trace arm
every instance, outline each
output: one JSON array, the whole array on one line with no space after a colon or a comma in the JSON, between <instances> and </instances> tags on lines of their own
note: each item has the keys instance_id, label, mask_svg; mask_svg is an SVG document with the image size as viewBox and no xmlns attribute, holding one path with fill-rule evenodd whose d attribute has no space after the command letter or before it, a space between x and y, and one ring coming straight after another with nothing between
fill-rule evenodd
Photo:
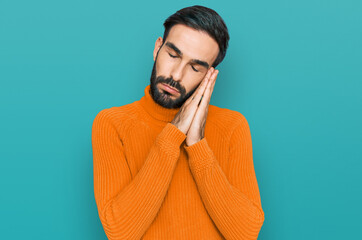
<instances>
[{"instance_id":1,"label":"arm","mask_svg":"<svg viewBox=\"0 0 362 240\"><path fill-rule=\"evenodd\" d=\"M252 155L252 145L250 131L246 119L242 116L241 120L237 125L232 134L230 141L230 148L228 176L225 175L217 161L205 138L198 142L190 146L184 146L189 156L189 164L199 190L201 197L210 216L220 231L226 239L257 239L259 232L264 221L264 213L262 209L259 191L254 169Z\"/></svg>"},{"instance_id":2,"label":"arm","mask_svg":"<svg viewBox=\"0 0 362 240\"><path fill-rule=\"evenodd\" d=\"M107 114L101 111L96 117L93 123L92 130L92 138L94 177L94 193L100 219L108 239L140 239L153 221L157 214L160 208L170 183L180 152L180 146L186 136L169 122L157 137L154 144L151 148L146 160L136 176L132 179L124 152L123 144L116 130L115 126Z\"/></svg>"}]
</instances>

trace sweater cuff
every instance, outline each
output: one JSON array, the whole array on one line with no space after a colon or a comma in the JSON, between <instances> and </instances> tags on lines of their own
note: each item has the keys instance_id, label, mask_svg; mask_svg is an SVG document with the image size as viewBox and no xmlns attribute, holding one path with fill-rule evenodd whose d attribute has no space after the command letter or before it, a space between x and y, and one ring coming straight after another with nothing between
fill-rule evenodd
<instances>
[{"instance_id":1,"label":"sweater cuff","mask_svg":"<svg viewBox=\"0 0 362 240\"><path fill-rule=\"evenodd\" d=\"M178 146L180 146L185 139L186 137L186 135L174 125L170 123L167 123L163 130L161 132L159 138L159 140L164 142L166 145L171 144Z\"/></svg>"},{"instance_id":2,"label":"sweater cuff","mask_svg":"<svg viewBox=\"0 0 362 240\"><path fill-rule=\"evenodd\" d=\"M213 153L211 149L207 143L205 136L203 139L198 142L193 144L190 146L185 145L184 147L189 157L189 161L190 169L194 172L200 172L209 167L213 165L215 161L215 158Z\"/></svg>"}]
</instances>

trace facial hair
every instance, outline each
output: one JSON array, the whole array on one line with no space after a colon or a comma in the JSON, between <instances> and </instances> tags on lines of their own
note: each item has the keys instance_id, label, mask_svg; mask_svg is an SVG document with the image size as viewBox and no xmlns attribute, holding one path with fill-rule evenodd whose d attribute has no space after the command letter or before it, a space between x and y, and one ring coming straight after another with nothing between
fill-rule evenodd
<instances>
[{"instance_id":1,"label":"facial hair","mask_svg":"<svg viewBox=\"0 0 362 240\"><path fill-rule=\"evenodd\" d=\"M170 109L179 108L183 105L186 100L192 95L197 88L197 87L188 93L186 95L186 91L185 88L176 81L173 80L172 75L170 78L166 78L163 76L157 76L156 64L157 60L158 52L156 58L156 59L153 65L153 67L150 80L150 94L155 102L163 107ZM171 94L156 87L158 83L164 83L178 90L180 94L181 95L177 98L173 99Z\"/></svg>"}]
</instances>

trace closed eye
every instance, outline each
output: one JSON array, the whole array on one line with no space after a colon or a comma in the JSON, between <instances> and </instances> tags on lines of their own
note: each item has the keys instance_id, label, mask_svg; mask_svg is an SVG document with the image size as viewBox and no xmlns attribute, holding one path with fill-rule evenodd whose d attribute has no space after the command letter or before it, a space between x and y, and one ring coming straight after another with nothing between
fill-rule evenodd
<instances>
[{"instance_id":1,"label":"closed eye","mask_svg":"<svg viewBox=\"0 0 362 240\"><path fill-rule=\"evenodd\" d=\"M178 57L173 55L172 55L169 53L168 53L170 57L174 58Z\"/></svg>"},{"instance_id":2,"label":"closed eye","mask_svg":"<svg viewBox=\"0 0 362 240\"><path fill-rule=\"evenodd\" d=\"M168 53L170 57L175 58L177 58L179 56L175 56L169 53ZM200 72L196 69L195 69L193 65L191 65L192 69L196 72Z\"/></svg>"},{"instance_id":3,"label":"closed eye","mask_svg":"<svg viewBox=\"0 0 362 240\"><path fill-rule=\"evenodd\" d=\"M195 67L191 65L192 69L196 72L200 72L198 70L194 68Z\"/></svg>"}]
</instances>

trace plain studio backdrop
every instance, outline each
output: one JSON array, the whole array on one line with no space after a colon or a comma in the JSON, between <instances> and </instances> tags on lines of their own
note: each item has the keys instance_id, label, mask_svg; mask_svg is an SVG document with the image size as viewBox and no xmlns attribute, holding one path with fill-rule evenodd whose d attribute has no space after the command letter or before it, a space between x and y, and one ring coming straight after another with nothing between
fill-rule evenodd
<instances>
[{"instance_id":1,"label":"plain studio backdrop","mask_svg":"<svg viewBox=\"0 0 362 240\"><path fill-rule=\"evenodd\" d=\"M93 171L91 137L91 129L94 118L100 110L114 106L121 106L140 99L149 81L153 63L154 40L163 35L163 21L177 10L194 4L204 5L217 11L226 22L231 37L227 54L223 62L217 67L220 71L211 100L211 104L238 111L244 115L249 123L252 137L254 166L259 186L265 221L259 235L260 240L353 239L360 237L362 206L362 129L362 2L357 0L249 1L98 1L88 0L38 1L19 1L1 0L0 5L0 154L1 161L0 174L0 239L106 239L97 211L93 189Z\"/></svg>"}]
</instances>

